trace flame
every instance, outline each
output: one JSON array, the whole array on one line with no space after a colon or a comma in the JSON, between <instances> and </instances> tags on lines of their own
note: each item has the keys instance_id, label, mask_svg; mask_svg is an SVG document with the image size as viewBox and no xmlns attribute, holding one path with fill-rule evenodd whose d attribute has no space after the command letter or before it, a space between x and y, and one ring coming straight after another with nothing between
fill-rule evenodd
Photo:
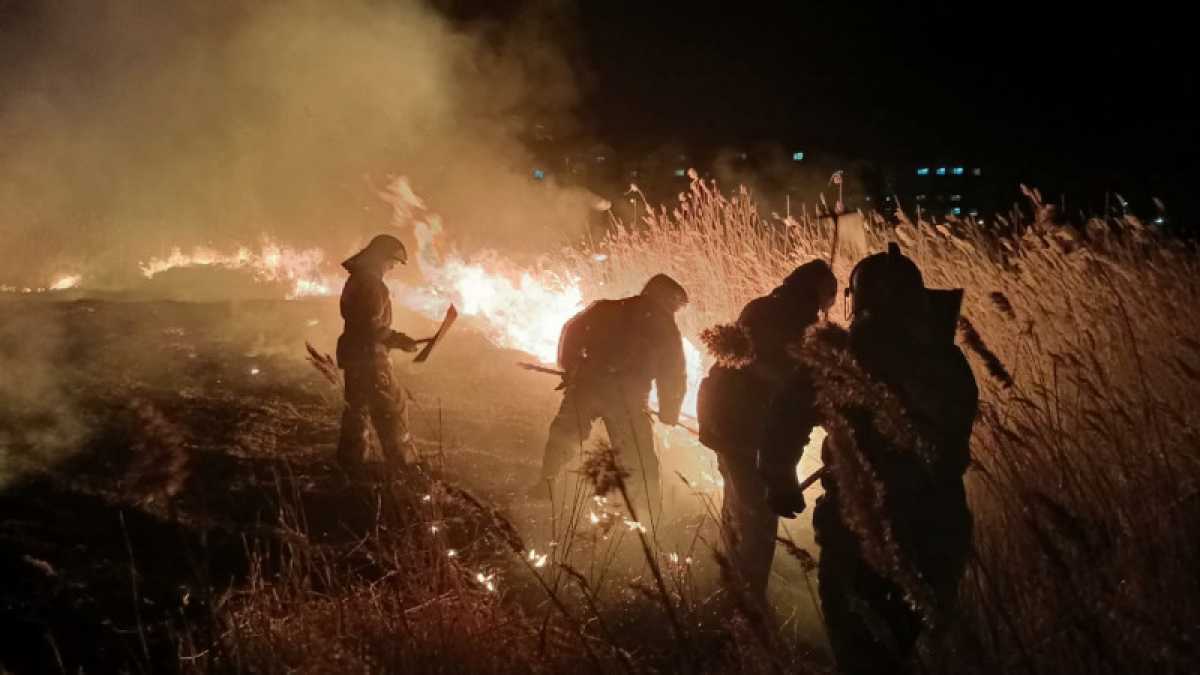
<instances>
[{"instance_id":1,"label":"flame","mask_svg":"<svg viewBox=\"0 0 1200 675\"><path fill-rule=\"evenodd\" d=\"M568 269L554 267L544 262L523 266L491 250L464 255L442 240L443 229L440 217L430 211L402 176L393 181L379 196L392 207L392 223L397 229L412 231L417 243L416 262L425 280L416 286L391 285L395 302L433 320L439 320L449 304L454 303L462 316L475 318L474 327L496 346L528 353L543 363L555 363L560 330L569 319L583 309L585 294L580 276ZM165 258L153 258L139 265L147 279L176 267L207 266L247 270L259 281L288 284L288 299L332 295L340 291L344 276L326 273L327 257L320 249L299 249L283 246L266 237L258 251L243 246L228 254L209 247L196 247L188 253L176 247ZM663 444L687 449L689 475L704 477L708 488L720 488L720 479L703 467L710 455L689 432L659 424L656 432ZM689 339L684 339L687 385L682 411L694 427L699 385L707 366L700 351ZM657 392L651 392L651 407L658 408ZM602 519L592 512L591 521L598 524ZM603 254L595 254L596 261L607 257Z\"/></svg>"},{"instance_id":2,"label":"flame","mask_svg":"<svg viewBox=\"0 0 1200 675\"><path fill-rule=\"evenodd\" d=\"M565 271L520 268L493 251L477 253L469 259L456 252L440 253L437 238L441 231L440 221L434 214L415 224L414 230L419 246L417 261L427 283L419 287L395 288L396 299L406 307L432 318L439 318L449 303L455 304L462 315L480 318L479 326L487 338L497 346L526 352L544 363L555 363L557 355L557 345L562 327L570 318L583 309L583 294L578 277Z\"/></svg>"},{"instance_id":3,"label":"flame","mask_svg":"<svg viewBox=\"0 0 1200 675\"><path fill-rule=\"evenodd\" d=\"M44 293L50 291L57 291L73 289L78 287L82 280L82 275L78 274L63 273L53 276L51 283L45 287L21 287L10 285L0 285L0 293L21 293L25 294L38 293Z\"/></svg>"},{"instance_id":4,"label":"flame","mask_svg":"<svg viewBox=\"0 0 1200 675\"><path fill-rule=\"evenodd\" d=\"M506 273L488 270L484 264L455 258L438 267L424 270L431 285L425 287L399 289L397 300L407 307L431 318L439 318L448 304L455 303L461 315L481 318L480 328L487 338L497 346L519 350L531 354L544 363L556 362L558 340L563 324L582 309L582 294L576 282L551 276L537 276L527 271Z\"/></svg>"},{"instance_id":5,"label":"flame","mask_svg":"<svg viewBox=\"0 0 1200 675\"><path fill-rule=\"evenodd\" d=\"M340 284L337 278L324 274L325 254L320 248L298 249L280 245L266 237L264 242L257 252L245 246L239 247L234 253L224 253L206 246L195 246L190 253L186 253L180 248L175 246L165 258L154 258L138 264L143 274L148 279L172 269L179 268L208 266L249 271L257 281L291 284L287 299L331 295Z\"/></svg>"},{"instance_id":6,"label":"flame","mask_svg":"<svg viewBox=\"0 0 1200 675\"><path fill-rule=\"evenodd\" d=\"M77 287L82 280L82 276L78 274L62 274L55 277L49 287L49 290L67 290Z\"/></svg>"}]
</instances>

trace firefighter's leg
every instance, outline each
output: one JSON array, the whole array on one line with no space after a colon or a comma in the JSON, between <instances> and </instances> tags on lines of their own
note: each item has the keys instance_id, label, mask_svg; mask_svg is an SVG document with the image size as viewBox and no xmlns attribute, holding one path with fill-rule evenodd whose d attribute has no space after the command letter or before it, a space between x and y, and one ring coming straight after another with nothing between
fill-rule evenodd
<instances>
[{"instance_id":1,"label":"firefighter's leg","mask_svg":"<svg viewBox=\"0 0 1200 675\"><path fill-rule=\"evenodd\" d=\"M369 397L370 385L370 376L362 367L351 366L344 369L345 391L345 405L342 416L337 455L339 464L348 469L355 469L363 464L369 445L370 401Z\"/></svg>"},{"instance_id":2,"label":"firefighter's leg","mask_svg":"<svg viewBox=\"0 0 1200 675\"><path fill-rule=\"evenodd\" d=\"M828 544L822 546L819 568L819 592L829 640L839 671L852 675L865 674L903 673L910 669L909 657L919 628L919 620L906 606L902 592L893 584L876 574L862 558L855 543L849 543L846 537L837 536Z\"/></svg>"},{"instance_id":3,"label":"firefighter's leg","mask_svg":"<svg viewBox=\"0 0 1200 675\"><path fill-rule=\"evenodd\" d=\"M595 414L589 402L590 397L587 391L577 387L570 387L565 392L558 412L550 425L548 437L545 447L541 470L542 481L553 480L565 466L575 458L590 435L595 418Z\"/></svg>"},{"instance_id":4,"label":"firefighter's leg","mask_svg":"<svg viewBox=\"0 0 1200 675\"><path fill-rule=\"evenodd\" d=\"M654 442L652 422L644 401L624 396L611 396L606 398L605 410L602 415L610 440L617 454L618 461L630 474L625 483L638 517L645 525L656 524L661 511L661 498L660 465Z\"/></svg>"},{"instance_id":5,"label":"firefighter's leg","mask_svg":"<svg viewBox=\"0 0 1200 675\"><path fill-rule=\"evenodd\" d=\"M370 408L372 420L381 444L384 455L390 466L399 467L414 464L417 460L416 448L409 430L407 408L404 392L395 384L389 364L377 364L372 374Z\"/></svg>"},{"instance_id":6,"label":"firefighter's leg","mask_svg":"<svg viewBox=\"0 0 1200 675\"><path fill-rule=\"evenodd\" d=\"M756 468L753 450L728 450L718 455L719 468L724 481L724 496L722 506L722 527L726 553L740 578L738 582L753 600L765 602L768 582L774 555L778 518L767 505L765 498L766 487Z\"/></svg>"}]
</instances>

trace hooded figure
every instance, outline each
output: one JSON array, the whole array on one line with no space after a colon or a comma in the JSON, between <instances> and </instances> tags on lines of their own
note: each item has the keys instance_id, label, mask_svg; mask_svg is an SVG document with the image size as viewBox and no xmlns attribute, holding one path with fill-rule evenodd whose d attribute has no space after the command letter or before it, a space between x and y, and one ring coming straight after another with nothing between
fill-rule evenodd
<instances>
[{"instance_id":1,"label":"hooded figure","mask_svg":"<svg viewBox=\"0 0 1200 675\"><path fill-rule=\"evenodd\" d=\"M969 552L972 526L962 479L969 462L969 439L978 404L978 391L967 361L953 341L963 291L928 291L917 266L892 243L887 252L866 257L854 268L847 293L854 301L850 332L829 325L810 332L801 353L806 379L792 383L774 404L759 466L769 490L787 490L803 448L792 421L795 414L816 407L829 434L822 449L824 494L817 503L812 521L820 548L819 585L825 622L839 670L848 673L895 673L910 670L913 649L926 626L943 626L953 615L957 589ZM805 508L802 500L777 510L788 518Z\"/></svg>"},{"instance_id":2,"label":"hooded figure","mask_svg":"<svg viewBox=\"0 0 1200 675\"><path fill-rule=\"evenodd\" d=\"M674 315L688 303L687 293L676 281L660 273L649 280L639 295L619 299L596 301L566 323L560 335L558 364L565 373L563 401L549 431L542 467L542 478L530 493L544 496L549 484L576 455L589 436L595 421L602 419L621 466L630 472L627 487L649 511L652 520L661 506L659 462L654 445L648 401L652 383L657 385L660 421L669 425L677 423L686 389L686 369L681 337Z\"/></svg>"},{"instance_id":3,"label":"hooded figure","mask_svg":"<svg viewBox=\"0 0 1200 675\"><path fill-rule=\"evenodd\" d=\"M366 248L344 262L343 266L350 274L341 294L340 311L345 323L337 344L337 363L344 372L346 405L342 417L338 451L339 462L347 469L359 468L364 460L368 446L369 426L374 427L387 461L393 466L410 464L416 460L415 447L409 433L405 400L394 381L388 351L395 348L414 352L420 342L391 329L392 315L389 291L382 278L398 264L406 264L406 251L401 242L391 235L379 235L372 239Z\"/></svg>"},{"instance_id":4,"label":"hooded figure","mask_svg":"<svg viewBox=\"0 0 1200 675\"><path fill-rule=\"evenodd\" d=\"M836 295L836 279L826 262L817 259L799 267L769 294L748 302L735 324L707 331L704 338L719 359L700 386L698 408L701 442L716 452L724 486L721 515L723 546L737 578L729 579L763 605L774 554L778 516L768 504L766 486L757 470L757 455L761 445L771 402L784 383L794 378L798 363L788 350L802 342L806 330L818 321L819 313L831 306ZM795 432L806 439L816 421L811 405L809 410L793 410Z\"/></svg>"}]
</instances>

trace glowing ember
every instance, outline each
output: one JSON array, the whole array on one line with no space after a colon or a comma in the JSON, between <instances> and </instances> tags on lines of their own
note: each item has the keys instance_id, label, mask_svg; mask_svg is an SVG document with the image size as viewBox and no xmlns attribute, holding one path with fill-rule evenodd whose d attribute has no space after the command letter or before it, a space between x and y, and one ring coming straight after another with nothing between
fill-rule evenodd
<instances>
[{"instance_id":1,"label":"glowing ember","mask_svg":"<svg viewBox=\"0 0 1200 675\"><path fill-rule=\"evenodd\" d=\"M476 581L486 588L490 592L496 592L496 586L494 582L495 573L486 575L481 572L476 574Z\"/></svg>"}]
</instances>

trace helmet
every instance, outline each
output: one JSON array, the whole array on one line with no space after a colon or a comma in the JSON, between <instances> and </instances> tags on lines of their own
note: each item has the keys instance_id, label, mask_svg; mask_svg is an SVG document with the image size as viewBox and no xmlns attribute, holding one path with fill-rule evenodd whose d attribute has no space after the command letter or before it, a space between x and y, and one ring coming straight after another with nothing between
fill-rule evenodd
<instances>
[{"instance_id":1,"label":"helmet","mask_svg":"<svg viewBox=\"0 0 1200 675\"><path fill-rule=\"evenodd\" d=\"M824 261L817 259L799 266L784 279L780 288L786 293L814 300L819 308L825 308L834 301L837 288L837 280L828 264Z\"/></svg>"},{"instance_id":2,"label":"helmet","mask_svg":"<svg viewBox=\"0 0 1200 675\"><path fill-rule=\"evenodd\" d=\"M677 281L665 274L656 274L647 281L640 294L653 299L665 307L675 311L688 304L688 297L686 291Z\"/></svg>"},{"instance_id":3,"label":"helmet","mask_svg":"<svg viewBox=\"0 0 1200 675\"><path fill-rule=\"evenodd\" d=\"M909 300L918 296L924 288L923 278L919 269L911 259L903 255L895 242L890 242L886 253L879 253L864 258L852 270L845 295L852 298L854 315L862 311L882 311L886 309L902 309Z\"/></svg>"},{"instance_id":4,"label":"helmet","mask_svg":"<svg viewBox=\"0 0 1200 675\"><path fill-rule=\"evenodd\" d=\"M362 269L364 264L370 267L381 261L392 261L407 264L407 255L405 247L396 237L386 234L381 234L373 238L366 247L342 263L345 269L352 272L358 269Z\"/></svg>"},{"instance_id":5,"label":"helmet","mask_svg":"<svg viewBox=\"0 0 1200 675\"><path fill-rule=\"evenodd\" d=\"M407 264L407 253L405 247L396 237L386 234L382 234L375 236L363 251L369 255L380 259L397 261L402 264Z\"/></svg>"}]
</instances>

